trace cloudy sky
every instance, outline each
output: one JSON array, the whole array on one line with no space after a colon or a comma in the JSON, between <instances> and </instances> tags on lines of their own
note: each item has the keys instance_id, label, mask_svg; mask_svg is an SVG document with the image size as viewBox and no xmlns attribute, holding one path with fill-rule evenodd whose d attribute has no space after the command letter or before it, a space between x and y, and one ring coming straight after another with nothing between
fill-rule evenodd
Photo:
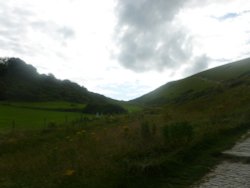
<instances>
[{"instance_id":1,"label":"cloudy sky","mask_svg":"<svg viewBox=\"0 0 250 188\"><path fill-rule=\"evenodd\" d=\"M18 57L35 66L40 73L52 73L59 79L69 79L76 82L92 91L97 92L116 99L128 100L137 97L150 91L169 81L179 79L206 69L250 56L250 0L118 0L32 0L0 0L0 57Z\"/></svg>"}]
</instances>

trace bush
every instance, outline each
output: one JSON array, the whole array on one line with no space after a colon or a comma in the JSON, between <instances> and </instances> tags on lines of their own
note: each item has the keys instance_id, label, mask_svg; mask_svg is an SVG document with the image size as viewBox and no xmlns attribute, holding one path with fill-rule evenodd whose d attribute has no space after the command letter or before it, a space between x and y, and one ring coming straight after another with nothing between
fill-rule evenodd
<instances>
[{"instance_id":1,"label":"bush","mask_svg":"<svg viewBox=\"0 0 250 188\"><path fill-rule=\"evenodd\" d=\"M178 122L169 125L165 125L163 128L163 133L164 139L166 144L175 145L182 145L187 143L191 141L193 136L193 129L192 125L191 125L187 122Z\"/></svg>"},{"instance_id":2,"label":"bush","mask_svg":"<svg viewBox=\"0 0 250 188\"><path fill-rule=\"evenodd\" d=\"M122 107L116 104L108 104L110 103L102 104L91 103L89 104L84 108L83 113L94 114L120 114L127 113L127 111Z\"/></svg>"},{"instance_id":3,"label":"bush","mask_svg":"<svg viewBox=\"0 0 250 188\"><path fill-rule=\"evenodd\" d=\"M152 126L152 135L156 135L157 129L156 125L154 123Z\"/></svg>"},{"instance_id":4,"label":"bush","mask_svg":"<svg viewBox=\"0 0 250 188\"><path fill-rule=\"evenodd\" d=\"M149 123L148 122L145 122L141 123L141 135L143 139L145 139L151 136L150 128L149 127Z\"/></svg>"}]
</instances>

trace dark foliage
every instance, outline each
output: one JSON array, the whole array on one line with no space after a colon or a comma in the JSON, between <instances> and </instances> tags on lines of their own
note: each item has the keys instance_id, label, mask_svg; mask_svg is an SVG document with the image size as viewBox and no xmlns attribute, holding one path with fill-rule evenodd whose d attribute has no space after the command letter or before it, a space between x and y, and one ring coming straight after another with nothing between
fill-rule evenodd
<instances>
[{"instance_id":1,"label":"dark foliage","mask_svg":"<svg viewBox=\"0 0 250 188\"><path fill-rule=\"evenodd\" d=\"M100 103L99 104L95 103L91 103L87 105L83 111L84 113L95 114L120 114L127 113L127 111L123 108L120 106L115 104L111 104L105 103L104 104Z\"/></svg>"},{"instance_id":2,"label":"dark foliage","mask_svg":"<svg viewBox=\"0 0 250 188\"><path fill-rule=\"evenodd\" d=\"M150 126L149 128L149 123L147 122L142 122L141 125L140 130L141 128L141 135L143 139L148 139L151 135Z\"/></svg>"},{"instance_id":3,"label":"dark foliage","mask_svg":"<svg viewBox=\"0 0 250 188\"><path fill-rule=\"evenodd\" d=\"M47 75L43 74L38 74L36 69L31 65L26 64L25 62L18 58L0 58L0 100L21 101L51 101L55 100L59 101L80 102L103 102L107 101L107 98L101 95L89 92L86 88L79 86L79 85L68 80L59 80L55 78L52 74Z\"/></svg>"},{"instance_id":4,"label":"dark foliage","mask_svg":"<svg viewBox=\"0 0 250 188\"><path fill-rule=\"evenodd\" d=\"M192 125L191 125L187 122L176 122L176 123L168 125L165 125L163 128L163 135L166 142L167 143L171 145L177 145L175 144L184 145L186 144L192 139L193 135L193 129Z\"/></svg>"}]
</instances>

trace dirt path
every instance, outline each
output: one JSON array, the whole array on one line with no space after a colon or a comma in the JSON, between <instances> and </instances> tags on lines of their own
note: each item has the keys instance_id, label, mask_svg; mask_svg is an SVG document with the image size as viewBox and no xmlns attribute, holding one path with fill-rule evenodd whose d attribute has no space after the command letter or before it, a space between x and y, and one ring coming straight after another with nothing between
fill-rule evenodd
<instances>
[{"instance_id":1,"label":"dirt path","mask_svg":"<svg viewBox=\"0 0 250 188\"><path fill-rule=\"evenodd\" d=\"M249 138L250 133L250 131L247 135L230 150L223 152L223 154L226 158L225 161L220 164L211 172L203 178L203 179L198 186L193 186L196 188L250 188L250 136Z\"/></svg>"}]
</instances>

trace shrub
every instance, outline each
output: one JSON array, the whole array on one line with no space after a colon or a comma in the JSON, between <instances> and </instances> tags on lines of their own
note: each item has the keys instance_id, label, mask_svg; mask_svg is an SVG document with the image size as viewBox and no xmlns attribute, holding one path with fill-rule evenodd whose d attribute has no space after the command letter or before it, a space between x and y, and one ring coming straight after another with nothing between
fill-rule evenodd
<instances>
[{"instance_id":1,"label":"shrub","mask_svg":"<svg viewBox=\"0 0 250 188\"><path fill-rule=\"evenodd\" d=\"M152 126L152 135L156 135L157 129L156 125L154 123Z\"/></svg>"},{"instance_id":2,"label":"shrub","mask_svg":"<svg viewBox=\"0 0 250 188\"><path fill-rule=\"evenodd\" d=\"M169 125L165 125L163 128L163 133L164 139L167 144L174 145L182 145L187 143L190 142L193 136L193 129L192 125L191 125L187 122L177 122Z\"/></svg>"},{"instance_id":3,"label":"shrub","mask_svg":"<svg viewBox=\"0 0 250 188\"><path fill-rule=\"evenodd\" d=\"M126 137L128 137L129 133L129 127L127 126L123 126L123 135Z\"/></svg>"},{"instance_id":4,"label":"shrub","mask_svg":"<svg viewBox=\"0 0 250 188\"><path fill-rule=\"evenodd\" d=\"M122 107L116 104L108 104L110 103L102 104L91 103L87 105L83 111L84 113L93 114L120 114L127 113L127 111Z\"/></svg>"},{"instance_id":5,"label":"shrub","mask_svg":"<svg viewBox=\"0 0 250 188\"><path fill-rule=\"evenodd\" d=\"M145 139L151 136L150 128L149 127L149 123L147 122L142 122L141 125L141 135L143 139Z\"/></svg>"},{"instance_id":6,"label":"shrub","mask_svg":"<svg viewBox=\"0 0 250 188\"><path fill-rule=\"evenodd\" d=\"M52 121L48 123L48 128L52 129L56 128L57 125L56 124L54 121Z\"/></svg>"}]
</instances>

